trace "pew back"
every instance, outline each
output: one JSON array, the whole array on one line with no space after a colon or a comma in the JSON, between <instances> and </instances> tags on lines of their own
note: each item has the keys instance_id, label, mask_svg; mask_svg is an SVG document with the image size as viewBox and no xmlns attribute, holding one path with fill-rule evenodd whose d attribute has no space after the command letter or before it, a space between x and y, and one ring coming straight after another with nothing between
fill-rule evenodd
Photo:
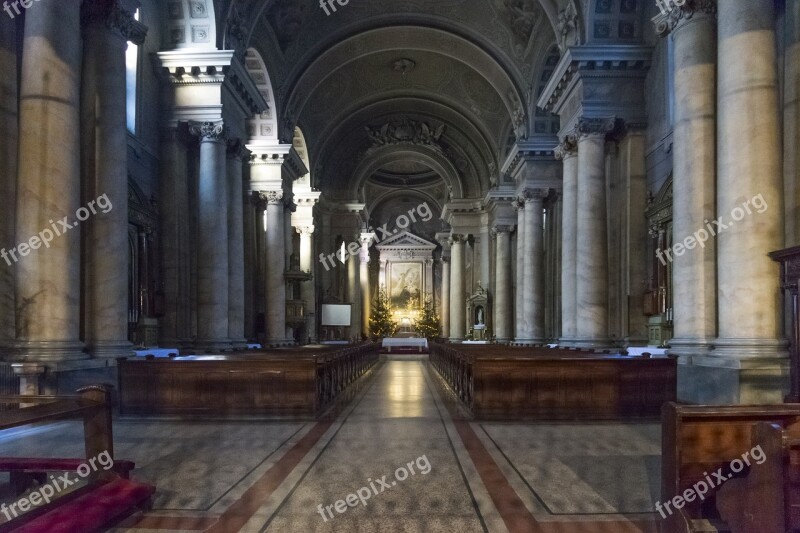
<instances>
[{"instance_id":1,"label":"pew back","mask_svg":"<svg viewBox=\"0 0 800 533\"><path fill-rule=\"evenodd\" d=\"M662 479L661 502L667 502L693 488L697 483L709 479L719 482L713 473L722 469L722 476L727 479L737 476L730 468L732 460L742 460L744 455L752 450L753 428L757 422L770 422L793 432L800 431L800 405L791 404L759 406L692 406L680 405L671 402L664 405L662 412ZM683 514L690 519L718 519L716 496L721 484L713 486L703 500L697 499L687 503L680 513L675 513L666 520L668 531L683 531L679 526L679 515Z\"/></svg>"}]
</instances>

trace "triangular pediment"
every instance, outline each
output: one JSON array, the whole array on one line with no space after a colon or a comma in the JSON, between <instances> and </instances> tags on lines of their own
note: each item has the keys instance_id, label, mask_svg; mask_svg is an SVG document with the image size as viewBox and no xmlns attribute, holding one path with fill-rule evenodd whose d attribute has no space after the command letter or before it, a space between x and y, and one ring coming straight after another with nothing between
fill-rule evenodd
<instances>
[{"instance_id":1,"label":"triangular pediment","mask_svg":"<svg viewBox=\"0 0 800 533\"><path fill-rule=\"evenodd\" d=\"M437 245L407 231L403 231L386 239L375 246L380 250L401 249L436 250Z\"/></svg>"}]
</instances>

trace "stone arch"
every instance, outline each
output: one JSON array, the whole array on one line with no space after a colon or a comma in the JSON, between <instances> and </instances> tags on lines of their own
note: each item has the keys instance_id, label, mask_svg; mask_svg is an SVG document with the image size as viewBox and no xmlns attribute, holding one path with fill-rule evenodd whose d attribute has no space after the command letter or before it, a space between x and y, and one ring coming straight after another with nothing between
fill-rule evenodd
<instances>
[{"instance_id":1,"label":"stone arch","mask_svg":"<svg viewBox=\"0 0 800 533\"><path fill-rule=\"evenodd\" d=\"M259 52L253 48L249 48L245 55L245 68L269 106L266 110L248 121L248 134L251 140L262 140L278 142L278 123L273 86L265 64Z\"/></svg>"},{"instance_id":2,"label":"stone arch","mask_svg":"<svg viewBox=\"0 0 800 533\"><path fill-rule=\"evenodd\" d=\"M313 174L312 167L310 163L310 156L304 135L300 127L295 127L293 142L293 147L304 164L309 171L310 172L296 181L301 185L307 187L313 187Z\"/></svg>"},{"instance_id":3,"label":"stone arch","mask_svg":"<svg viewBox=\"0 0 800 533\"><path fill-rule=\"evenodd\" d=\"M411 157L415 158L439 174L452 194L453 198L463 198L465 191L457 169L449 159L432 148L407 144L380 147L361 161L354 172L349 191L351 198L359 198L359 201L364 201L364 185L367 179L385 165Z\"/></svg>"},{"instance_id":4,"label":"stone arch","mask_svg":"<svg viewBox=\"0 0 800 533\"><path fill-rule=\"evenodd\" d=\"M162 49L166 51L191 48L213 50L217 49L217 27L214 0L170 0L162 3L163 14L161 18L163 22L163 28Z\"/></svg>"}]
</instances>

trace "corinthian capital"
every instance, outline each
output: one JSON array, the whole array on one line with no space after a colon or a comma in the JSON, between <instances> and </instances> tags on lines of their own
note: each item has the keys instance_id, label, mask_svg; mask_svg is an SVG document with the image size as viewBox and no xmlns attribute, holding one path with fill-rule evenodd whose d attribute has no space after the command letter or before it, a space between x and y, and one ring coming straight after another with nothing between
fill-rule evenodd
<instances>
[{"instance_id":1,"label":"corinthian capital","mask_svg":"<svg viewBox=\"0 0 800 533\"><path fill-rule=\"evenodd\" d=\"M259 196L262 201L270 205L281 205L283 202L283 198L284 194L282 190L278 190L274 191L259 191Z\"/></svg>"},{"instance_id":2,"label":"corinthian capital","mask_svg":"<svg viewBox=\"0 0 800 533\"><path fill-rule=\"evenodd\" d=\"M577 137L600 136L606 136L612 133L617 126L617 120L614 118L583 118L579 120L576 130Z\"/></svg>"},{"instance_id":3,"label":"corinthian capital","mask_svg":"<svg viewBox=\"0 0 800 533\"><path fill-rule=\"evenodd\" d=\"M709 16L716 16L717 12L717 0L661 0L667 3L669 9L653 19L656 33L661 36L665 36L673 31L684 23L698 16L706 15Z\"/></svg>"},{"instance_id":4,"label":"corinthian capital","mask_svg":"<svg viewBox=\"0 0 800 533\"><path fill-rule=\"evenodd\" d=\"M190 130L192 134L199 137L202 142L224 142L226 139L225 127L223 122L200 122L190 124Z\"/></svg>"},{"instance_id":5,"label":"corinthian capital","mask_svg":"<svg viewBox=\"0 0 800 533\"><path fill-rule=\"evenodd\" d=\"M578 152L577 137L575 134L568 134L564 139L561 144L558 145L555 150L555 157L559 160L564 160L577 156Z\"/></svg>"},{"instance_id":6,"label":"corinthian capital","mask_svg":"<svg viewBox=\"0 0 800 533\"><path fill-rule=\"evenodd\" d=\"M137 45L143 45L148 31L148 27L136 20L133 13L127 10L117 1L109 2L82 2L82 20L84 27L93 24L103 24L110 30L120 37Z\"/></svg>"}]
</instances>

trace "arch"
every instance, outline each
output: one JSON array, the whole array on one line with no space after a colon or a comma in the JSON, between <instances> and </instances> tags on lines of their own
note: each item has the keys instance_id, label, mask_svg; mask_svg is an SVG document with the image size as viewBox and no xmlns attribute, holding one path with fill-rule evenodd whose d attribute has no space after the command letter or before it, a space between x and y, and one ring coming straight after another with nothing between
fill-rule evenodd
<instances>
[{"instance_id":1,"label":"arch","mask_svg":"<svg viewBox=\"0 0 800 533\"><path fill-rule=\"evenodd\" d=\"M453 198L463 198L465 193L458 171L449 159L432 148L416 145L404 144L380 147L363 159L357 166L350 184L349 194L351 198L359 198L359 201L365 201L363 194L363 186L367 179L382 167L392 163L413 157L429 167L440 175L445 183L453 192Z\"/></svg>"},{"instance_id":2,"label":"arch","mask_svg":"<svg viewBox=\"0 0 800 533\"><path fill-rule=\"evenodd\" d=\"M307 106L312 93L316 92L332 74L350 63L371 55L382 54L399 50L425 52L446 56L450 59L461 63L486 80L506 107L507 115L513 119L517 128L526 128L525 94L516 69L512 68L477 44L478 40L471 40L456 34L426 26L397 25L372 28L339 40L334 45L311 58L297 63L287 78L286 86L291 88L286 101L285 116L292 120L297 120Z\"/></svg>"},{"instance_id":3,"label":"arch","mask_svg":"<svg viewBox=\"0 0 800 533\"><path fill-rule=\"evenodd\" d=\"M163 14L161 18L163 22L162 43L162 50L198 49L213 50L217 49L217 26L214 0L176 0L162 3Z\"/></svg>"},{"instance_id":4,"label":"arch","mask_svg":"<svg viewBox=\"0 0 800 533\"><path fill-rule=\"evenodd\" d=\"M248 134L251 140L258 139L278 142L278 123L273 86L265 64L259 52L253 48L249 48L245 55L245 68L269 106L266 110L248 121Z\"/></svg>"}]
</instances>

